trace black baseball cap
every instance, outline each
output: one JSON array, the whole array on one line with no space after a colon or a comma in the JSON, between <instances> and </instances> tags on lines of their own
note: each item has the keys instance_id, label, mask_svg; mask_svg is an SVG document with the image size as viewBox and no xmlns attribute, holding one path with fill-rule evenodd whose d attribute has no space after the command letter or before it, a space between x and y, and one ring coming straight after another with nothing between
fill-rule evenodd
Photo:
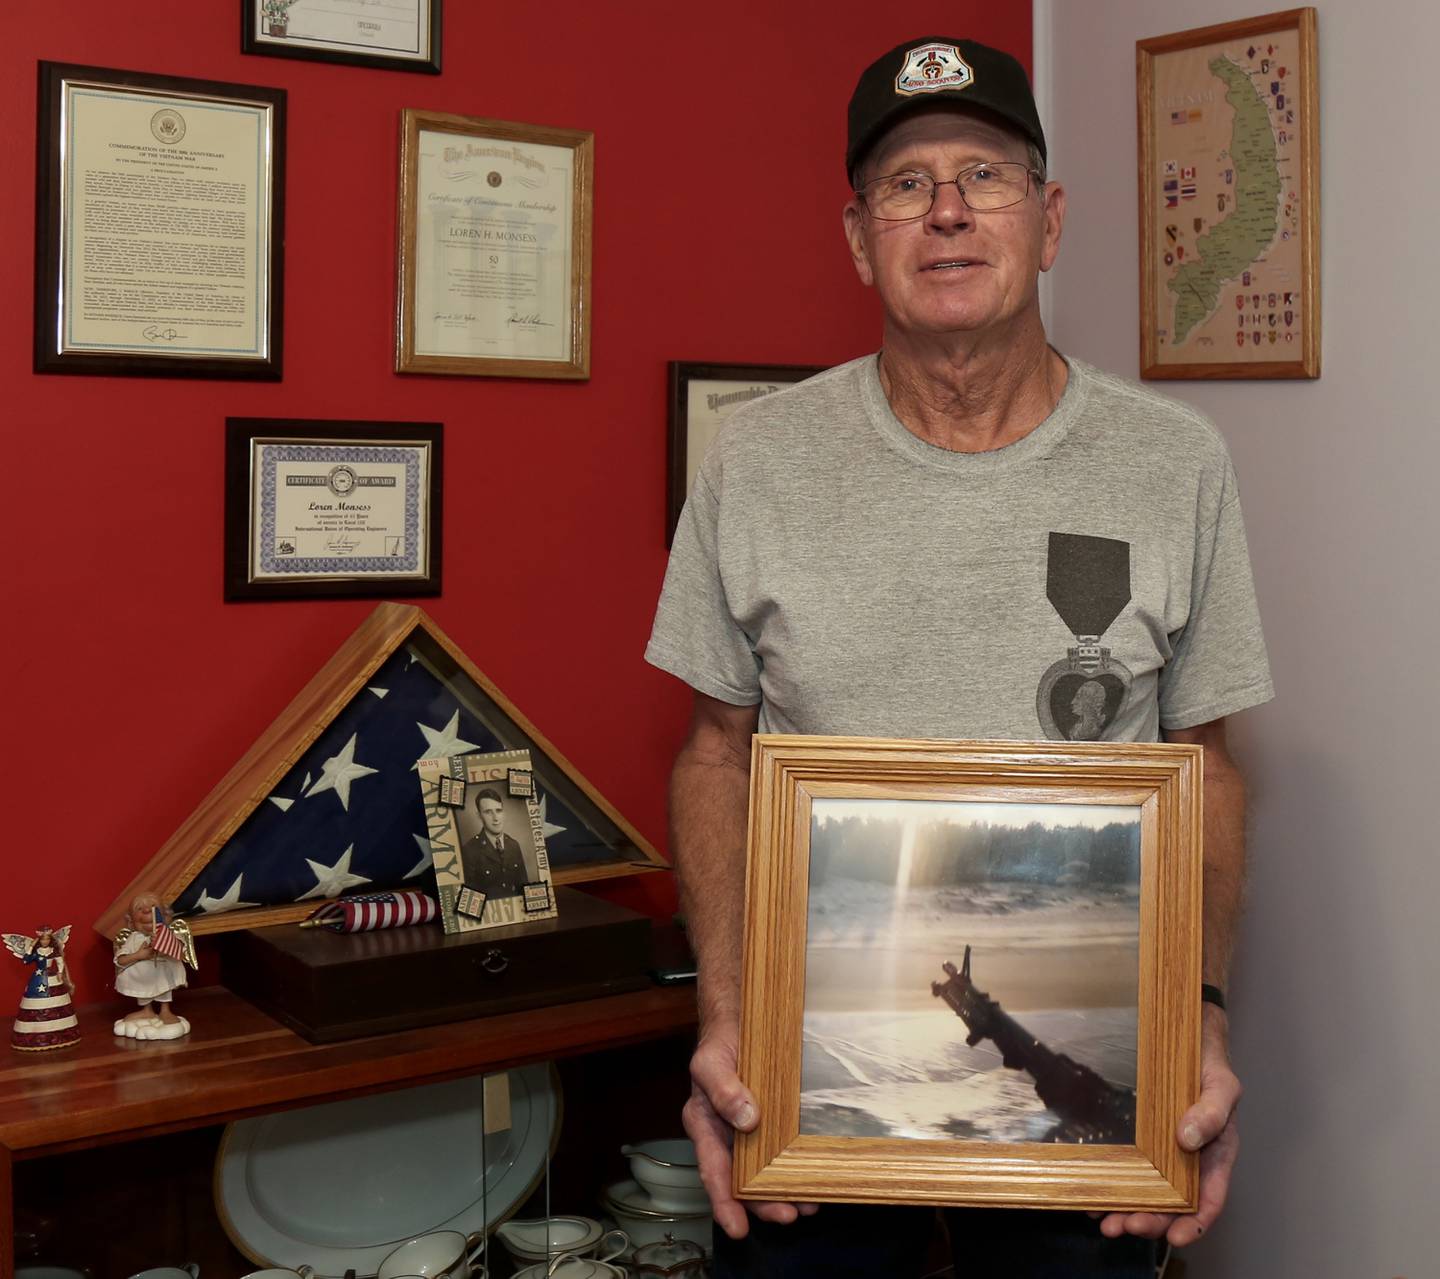
<instances>
[{"instance_id":1,"label":"black baseball cap","mask_svg":"<svg viewBox=\"0 0 1440 1279\"><path fill-rule=\"evenodd\" d=\"M846 175L853 175L861 159L885 129L910 112L939 102L987 111L1019 131L1046 156L1046 144L1031 88L1023 67L1012 55L976 42L945 37L924 37L899 45L871 64L861 75L849 102Z\"/></svg>"}]
</instances>

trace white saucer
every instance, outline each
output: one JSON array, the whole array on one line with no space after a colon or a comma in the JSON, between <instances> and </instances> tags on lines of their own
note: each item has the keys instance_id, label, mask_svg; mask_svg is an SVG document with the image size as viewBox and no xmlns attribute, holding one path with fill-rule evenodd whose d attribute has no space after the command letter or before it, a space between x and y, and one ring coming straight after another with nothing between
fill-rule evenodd
<instances>
[{"instance_id":1,"label":"white saucer","mask_svg":"<svg viewBox=\"0 0 1440 1279\"><path fill-rule=\"evenodd\" d=\"M483 1079L474 1077L295 1110L229 1124L216 1158L215 1201L225 1231L244 1255L264 1267L311 1265L321 1276L374 1275L387 1254L409 1239L434 1230L491 1231L523 1202L541 1178L558 1134L560 1106L558 1080L547 1064L510 1071L511 1129L482 1136Z\"/></svg>"}]
</instances>

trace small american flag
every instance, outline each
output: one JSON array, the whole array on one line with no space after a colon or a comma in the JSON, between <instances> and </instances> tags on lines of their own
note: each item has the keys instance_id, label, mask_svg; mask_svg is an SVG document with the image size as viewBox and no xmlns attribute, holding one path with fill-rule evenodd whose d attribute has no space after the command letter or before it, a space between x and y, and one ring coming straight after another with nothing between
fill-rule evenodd
<instances>
[{"instance_id":1,"label":"small american flag","mask_svg":"<svg viewBox=\"0 0 1440 1279\"><path fill-rule=\"evenodd\" d=\"M169 924L164 921L159 910L154 912L150 947L155 953L183 963L194 963L186 943Z\"/></svg>"},{"instance_id":2,"label":"small american flag","mask_svg":"<svg viewBox=\"0 0 1440 1279\"><path fill-rule=\"evenodd\" d=\"M327 927L340 934L391 928L435 921L439 916L438 902L427 894L413 890L398 891L341 898L322 905L305 920L301 927Z\"/></svg>"}]
</instances>

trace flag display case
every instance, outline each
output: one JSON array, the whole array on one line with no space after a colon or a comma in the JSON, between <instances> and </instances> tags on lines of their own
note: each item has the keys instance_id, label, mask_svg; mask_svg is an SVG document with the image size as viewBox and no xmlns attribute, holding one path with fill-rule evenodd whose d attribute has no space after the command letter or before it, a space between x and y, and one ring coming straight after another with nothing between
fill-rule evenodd
<instances>
[{"instance_id":1,"label":"flag display case","mask_svg":"<svg viewBox=\"0 0 1440 1279\"><path fill-rule=\"evenodd\" d=\"M200 935L303 919L323 902L356 890L434 889L432 854L415 768L420 759L482 751L529 750L553 882L567 884L666 868L655 849L421 609L387 602L379 605L280 714L95 923L98 931L112 937L137 890L152 890Z\"/></svg>"}]
</instances>

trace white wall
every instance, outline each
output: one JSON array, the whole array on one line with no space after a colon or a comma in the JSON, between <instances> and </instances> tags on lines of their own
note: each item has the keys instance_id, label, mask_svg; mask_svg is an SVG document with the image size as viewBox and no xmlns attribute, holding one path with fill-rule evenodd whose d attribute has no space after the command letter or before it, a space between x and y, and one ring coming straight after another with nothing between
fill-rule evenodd
<instances>
[{"instance_id":1,"label":"white wall","mask_svg":"<svg viewBox=\"0 0 1440 1279\"><path fill-rule=\"evenodd\" d=\"M1440 1274L1440 848L1435 744L1440 725L1440 427L1435 376L1440 243L1439 6L1419 0L1323 0L1319 5L1324 376L1310 383L1171 383L1163 388L1208 412L1223 429L1237 466L1278 699L1236 719L1236 742L1252 781L1251 898L1232 995L1234 1052L1248 1090L1243 1109L1244 1148L1228 1214L1217 1232L1190 1253L1191 1279L1417 1279ZM1136 39L1271 11L1267 5L1214 0L1036 0L1037 76L1048 99L1054 173L1070 190L1070 214L1049 300L1053 340L1061 349L1132 377L1138 374L1134 43Z\"/></svg>"}]
</instances>

